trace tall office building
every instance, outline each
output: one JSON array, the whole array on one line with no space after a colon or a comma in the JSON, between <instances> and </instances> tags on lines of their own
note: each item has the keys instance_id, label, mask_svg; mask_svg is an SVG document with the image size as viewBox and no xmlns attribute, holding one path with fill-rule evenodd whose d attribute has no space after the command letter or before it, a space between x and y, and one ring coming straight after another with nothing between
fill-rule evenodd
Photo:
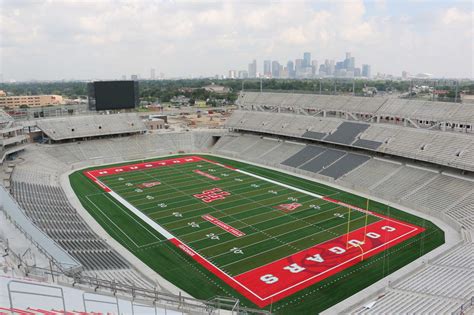
<instances>
[{"instance_id":1,"label":"tall office building","mask_svg":"<svg viewBox=\"0 0 474 315\"><path fill-rule=\"evenodd\" d=\"M256 78L257 74L257 62L254 58L253 62L248 65L248 77L251 78Z\"/></svg>"},{"instance_id":2,"label":"tall office building","mask_svg":"<svg viewBox=\"0 0 474 315\"><path fill-rule=\"evenodd\" d=\"M271 60L265 60L264 63L264 75L267 76L271 76L272 74L271 64Z\"/></svg>"},{"instance_id":3,"label":"tall office building","mask_svg":"<svg viewBox=\"0 0 474 315\"><path fill-rule=\"evenodd\" d=\"M349 65L347 69L347 70L352 71L354 70L355 66L355 57L351 57L349 60Z\"/></svg>"},{"instance_id":4,"label":"tall office building","mask_svg":"<svg viewBox=\"0 0 474 315\"><path fill-rule=\"evenodd\" d=\"M278 61L272 61L271 66L271 74L273 78L279 78L280 74L280 65Z\"/></svg>"},{"instance_id":5,"label":"tall office building","mask_svg":"<svg viewBox=\"0 0 474 315\"><path fill-rule=\"evenodd\" d=\"M229 70L228 77L228 78L233 79L235 79L237 76L237 71L235 70Z\"/></svg>"},{"instance_id":6,"label":"tall office building","mask_svg":"<svg viewBox=\"0 0 474 315\"><path fill-rule=\"evenodd\" d=\"M135 81L138 80L138 75L131 75L131 80Z\"/></svg>"},{"instance_id":7,"label":"tall office building","mask_svg":"<svg viewBox=\"0 0 474 315\"><path fill-rule=\"evenodd\" d=\"M328 75L334 75L335 69L335 62L334 60L330 60L329 63Z\"/></svg>"},{"instance_id":8,"label":"tall office building","mask_svg":"<svg viewBox=\"0 0 474 315\"><path fill-rule=\"evenodd\" d=\"M290 61L287 62L287 68L288 74L288 78L293 78L295 77L295 73L294 62L290 60Z\"/></svg>"},{"instance_id":9,"label":"tall office building","mask_svg":"<svg viewBox=\"0 0 474 315\"><path fill-rule=\"evenodd\" d=\"M156 71L153 67L151 70L150 68L150 78L151 80L155 80L156 76Z\"/></svg>"},{"instance_id":10,"label":"tall office building","mask_svg":"<svg viewBox=\"0 0 474 315\"><path fill-rule=\"evenodd\" d=\"M312 60L311 66L311 70L312 74L313 77L317 75L318 69L318 61L316 60Z\"/></svg>"},{"instance_id":11,"label":"tall office building","mask_svg":"<svg viewBox=\"0 0 474 315\"><path fill-rule=\"evenodd\" d=\"M241 79L245 79L249 77L249 72L245 70L242 70L238 71L238 78Z\"/></svg>"},{"instance_id":12,"label":"tall office building","mask_svg":"<svg viewBox=\"0 0 474 315\"><path fill-rule=\"evenodd\" d=\"M304 71L304 59L296 59L295 62L295 77L300 77Z\"/></svg>"},{"instance_id":13,"label":"tall office building","mask_svg":"<svg viewBox=\"0 0 474 315\"><path fill-rule=\"evenodd\" d=\"M370 78L371 76L371 66L367 64L363 64L362 67L362 76L365 77Z\"/></svg>"},{"instance_id":14,"label":"tall office building","mask_svg":"<svg viewBox=\"0 0 474 315\"><path fill-rule=\"evenodd\" d=\"M321 64L319 68L319 76L323 77L327 75L326 71L326 67L325 64Z\"/></svg>"},{"instance_id":15,"label":"tall office building","mask_svg":"<svg viewBox=\"0 0 474 315\"><path fill-rule=\"evenodd\" d=\"M330 62L327 58L324 63L324 75L331 75L330 70Z\"/></svg>"},{"instance_id":16,"label":"tall office building","mask_svg":"<svg viewBox=\"0 0 474 315\"><path fill-rule=\"evenodd\" d=\"M303 57L304 62L303 63L303 67L310 67L311 65L311 53L309 52L304 52Z\"/></svg>"}]
</instances>

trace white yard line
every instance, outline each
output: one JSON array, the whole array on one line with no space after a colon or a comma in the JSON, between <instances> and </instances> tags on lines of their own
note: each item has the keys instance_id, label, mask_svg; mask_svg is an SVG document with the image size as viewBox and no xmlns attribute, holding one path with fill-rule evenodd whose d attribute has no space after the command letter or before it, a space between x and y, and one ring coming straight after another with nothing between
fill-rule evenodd
<instances>
[{"instance_id":1,"label":"white yard line","mask_svg":"<svg viewBox=\"0 0 474 315\"><path fill-rule=\"evenodd\" d=\"M252 204L256 204L259 206L247 210L236 213L230 214L226 213L230 210L235 209L244 206L241 204L232 207L228 207L223 210L218 210L210 212L208 214L219 212L224 215L218 218L230 217L233 221L232 222L239 220L244 220L248 218L237 219L233 219L232 216L236 214L240 214L251 211L255 211L257 209L262 207L261 201L269 201L273 203L280 203L285 202L285 200L279 201L275 198L287 197L287 195L291 195L291 193L286 193L276 197L273 195L268 198L266 198L256 201L251 202ZM184 218L180 220L176 220L169 223L178 223L178 222L201 217L201 213L190 217ZM155 219L160 219L165 218L171 216L167 216L163 217L158 217ZM225 206L227 203L223 202L218 205ZM184 214L194 211L192 210L191 211L181 212ZM272 209L272 211L278 211L282 212L276 209ZM304 209L301 209L296 212L300 212ZM199 209L197 210L202 210L207 208ZM263 196L262 194L256 197ZM231 204L236 201L232 201ZM305 201L309 203L311 201ZM225 210L227 212L221 212ZM269 206L264 206L267 208Z\"/></svg>"},{"instance_id":2,"label":"white yard line","mask_svg":"<svg viewBox=\"0 0 474 315\"><path fill-rule=\"evenodd\" d=\"M336 225L328 229L326 229L319 227L319 231L317 233L309 235L291 242L272 248L271 250L281 247L287 244L291 244L292 243L308 237L316 235L323 232L328 232L328 233L337 235L337 237L341 236L331 232L330 231L333 228L341 225ZM281 228L288 224L294 223L298 221L293 221L291 222L285 223L271 227L266 229L260 230L257 232L248 234L238 239L241 240L246 237L255 236L260 232L264 232L276 228ZM304 226L279 234L274 237L279 237L299 230L308 228L308 226ZM233 239L228 241L206 247L199 249L202 251L230 242L237 240ZM265 239L239 248L243 249L265 241L270 240L267 238ZM325 212L333 211L339 207L341 207L336 205L336 207L324 211L318 214L326 213ZM323 223L337 218L331 217L327 219L318 222ZM209 258L213 258L229 253L225 252ZM262 223L273 220L271 219L263 221L258 223ZM274 218L275 219L282 218L280 217ZM350 212L355 211L354 209Z\"/></svg>"},{"instance_id":3,"label":"white yard line","mask_svg":"<svg viewBox=\"0 0 474 315\"><path fill-rule=\"evenodd\" d=\"M180 237L188 236L197 233L202 233L202 231L212 228L217 226L211 226L211 227L197 231L185 234L181 234ZM254 224L266 223L266 222L280 218L286 215L286 214L282 212L280 217L275 217L267 220L259 221ZM270 212L263 212L265 213L261 213L246 217L241 220L245 220L259 216L266 215L270 214L268 213ZM340 207L339 205L335 205L335 207L324 210L325 211L318 212L319 214L334 210L336 208ZM312 210L312 208L306 208L304 209L298 210L298 214L305 211ZM303 218L306 219L310 217L312 217L317 214L312 214ZM224 235L228 232L222 231L222 233L218 233L217 235ZM253 211L256 209L252 209L252 210L245 211L238 213L244 213L249 211ZM228 222L229 226L230 225L235 221L230 221L232 222ZM219 217L219 219L223 219L225 217ZM204 240L205 238L201 239L198 240ZM277 226L282 226L281 224ZM251 234L246 234L249 235Z\"/></svg>"},{"instance_id":4,"label":"white yard line","mask_svg":"<svg viewBox=\"0 0 474 315\"><path fill-rule=\"evenodd\" d=\"M336 225L328 229L323 229L316 233L308 235L291 242L286 243L282 245L277 246L264 251L260 251L259 253L253 255L231 263L221 266L224 267L243 261L255 256L258 256L264 253L286 246L299 241L312 237L321 233L326 232L336 235L335 238L339 237L343 235L338 235L334 233L329 232L328 230L342 226L346 225L346 223L341 223L343 224ZM240 247L240 249L244 249L266 241L269 239L267 239L260 241L250 244L246 246ZM301 227L278 235L278 237L306 228L307 227ZM213 259L215 258L229 253L225 252L211 257L209 257ZM331 220L335 218L329 218L320 222L326 222ZM312 246L304 248L298 251L302 251L312 247ZM354 220L351 220L351 222L356 221L364 217L360 217ZM204 248L200 251L213 247L211 246ZM212 245L215 246L222 244ZM355 211L354 209L350 212ZM322 241L325 242L327 241ZM295 253L291 254L292 255Z\"/></svg>"},{"instance_id":5,"label":"white yard line","mask_svg":"<svg viewBox=\"0 0 474 315\"><path fill-rule=\"evenodd\" d=\"M122 234L126 237L138 248L143 248L141 247L152 245L163 242L163 240L157 239L159 240L158 242L154 242L148 243L144 245L139 245L131 238L112 220L87 196L86 197L91 204L98 210L102 213L102 215L106 217L116 228L120 230ZM125 213L129 216L135 221L142 226L142 225L133 218L128 213L124 212ZM154 234L153 236L156 238L157 238ZM104 195L107 196L107 194ZM147 231L149 230L147 229L146 229Z\"/></svg>"},{"instance_id":6,"label":"white yard line","mask_svg":"<svg viewBox=\"0 0 474 315\"><path fill-rule=\"evenodd\" d=\"M249 176L257 178L261 180L269 182L279 186L285 187L285 188L300 192L301 193L309 195L319 199L323 199L323 196L314 193L295 187L272 180L261 176L244 171L239 169L235 169L235 171Z\"/></svg>"},{"instance_id":7,"label":"white yard line","mask_svg":"<svg viewBox=\"0 0 474 315\"><path fill-rule=\"evenodd\" d=\"M180 240L156 222L150 218L108 187L102 182L96 178L98 184L110 189L109 194L154 229L169 240L175 238L185 245L185 243ZM216 266L206 258L194 250L190 249L197 255L228 277L230 281L236 283L261 301L266 300L272 297L304 283L322 275L338 267L362 256L361 254L343 262L340 264L311 277L271 295L266 297L261 297L231 276L220 268ZM233 169L233 171L271 183L292 190L320 199L325 198L320 195L270 179L238 169ZM390 243L416 230L416 227L415 229L390 241L372 249L364 253L365 255L370 252L377 249L381 246L385 246ZM213 161L205 160L210 163L223 167L226 167L221 164ZM357 207L352 209L355 210L360 211ZM377 216L376 214L372 214L370 215ZM388 218L382 218L388 220Z\"/></svg>"},{"instance_id":8,"label":"white yard line","mask_svg":"<svg viewBox=\"0 0 474 315\"><path fill-rule=\"evenodd\" d=\"M175 238L174 236L142 212L136 208L131 204L119 195L113 191L111 191L108 193L112 196L126 207L141 219L153 228L158 232L169 240L170 239Z\"/></svg>"}]
</instances>

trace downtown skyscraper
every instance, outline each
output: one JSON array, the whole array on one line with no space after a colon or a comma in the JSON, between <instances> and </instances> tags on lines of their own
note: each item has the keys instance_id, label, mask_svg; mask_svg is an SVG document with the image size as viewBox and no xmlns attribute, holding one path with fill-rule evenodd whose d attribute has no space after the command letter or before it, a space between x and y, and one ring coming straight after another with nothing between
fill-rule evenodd
<instances>
[{"instance_id":1,"label":"downtown skyscraper","mask_svg":"<svg viewBox=\"0 0 474 315\"><path fill-rule=\"evenodd\" d=\"M304 52L301 58L290 60L284 65L277 60L273 60L267 59L263 61L262 72L257 71L257 59L248 64L248 70L241 70L228 77L233 77L258 78L256 77L273 78L305 79L318 78L334 77L341 78L355 78L360 77L371 78L371 70L370 65L365 64L360 67L356 67L356 59L350 52L346 52L344 60L336 61L333 59L327 59L323 62L312 58L311 52ZM237 76L238 72L241 74Z\"/></svg>"}]
</instances>

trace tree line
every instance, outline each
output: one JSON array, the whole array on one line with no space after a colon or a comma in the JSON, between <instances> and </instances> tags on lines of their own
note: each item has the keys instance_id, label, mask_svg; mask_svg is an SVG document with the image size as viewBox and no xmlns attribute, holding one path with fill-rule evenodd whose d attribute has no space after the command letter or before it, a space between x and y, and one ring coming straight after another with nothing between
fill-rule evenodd
<instances>
[{"instance_id":1,"label":"tree line","mask_svg":"<svg viewBox=\"0 0 474 315\"><path fill-rule=\"evenodd\" d=\"M181 80L140 80L139 87L141 100L149 102L168 102L175 96L183 95L193 100L225 99L230 102L234 102L238 94L242 89L256 91L262 89L266 91L301 92L329 94L348 94L363 95L365 87L377 88L378 93L409 93L414 89L414 84L427 85L432 81L419 83L408 81L382 80L374 80L322 79L293 80L287 79L247 79L243 80L237 79L218 80L214 79L183 79ZM0 84L0 90L4 90L9 95L30 95L55 94L74 99L87 97L87 82L36 82L4 83ZM439 98L448 101L454 99L456 91L465 91L474 95L474 84L470 82L461 82L457 87L453 84L445 84L439 83L432 88L439 90L447 90L449 93ZM217 94L206 90L202 87L212 84L221 85L229 88L231 92L223 94Z\"/></svg>"}]
</instances>

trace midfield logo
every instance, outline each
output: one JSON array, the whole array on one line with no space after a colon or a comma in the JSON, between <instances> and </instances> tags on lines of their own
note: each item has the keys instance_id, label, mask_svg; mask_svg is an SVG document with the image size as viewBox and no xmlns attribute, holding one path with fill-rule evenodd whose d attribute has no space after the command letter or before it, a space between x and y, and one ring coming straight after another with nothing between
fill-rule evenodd
<instances>
[{"instance_id":1,"label":"midfield logo","mask_svg":"<svg viewBox=\"0 0 474 315\"><path fill-rule=\"evenodd\" d=\"M230 195L230 193L225 191L221 191L223 190L219 188L211 188L213 189L203 191L201 194L194 194L193 196L196 198L200 199L204 202L208 203L212 202L216 200L221 200L225 199L225 197Z\"/></svg>"},{"instance_id":2,"label":"midfield logo","mask_svg":"<svg viewBox=\"0 0 474 315\"><path fill-rule=\"evenodd\" d=\"M292 202L294 203L286 204L281 204L277 206L274 206L274 208L282 211L286 213L289 212L293 211L299 207L302 206L300 203Z\"/></svg>"}]
</instances>

